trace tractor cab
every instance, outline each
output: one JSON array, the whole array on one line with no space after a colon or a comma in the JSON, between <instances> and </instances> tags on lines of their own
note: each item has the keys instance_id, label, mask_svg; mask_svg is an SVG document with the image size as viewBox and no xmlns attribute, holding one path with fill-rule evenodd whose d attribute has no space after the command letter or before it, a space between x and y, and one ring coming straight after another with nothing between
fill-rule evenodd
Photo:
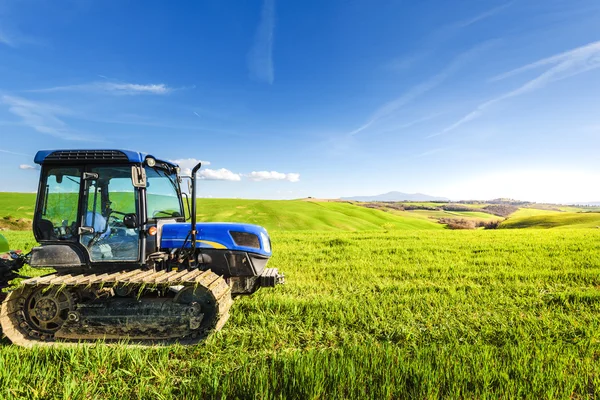
<instances>
[{"instance_id":1,"label":"tractor cab","mask_svg":"<svg viewBox=\"0 0 600 400\"><path fill-rule=\"evenodd\" d=\"M34 161L42 166L33 227L35 238L42 245L32 252L31 266L72 267L95 264L118 265L122 263L144 264L147 253L155 251L157 241L148 240L147 229L160 221L185 222L184 212L177 166L169 162L161 161L142 153L126 151L39 151Z\"/></svg>"}]
</instances>

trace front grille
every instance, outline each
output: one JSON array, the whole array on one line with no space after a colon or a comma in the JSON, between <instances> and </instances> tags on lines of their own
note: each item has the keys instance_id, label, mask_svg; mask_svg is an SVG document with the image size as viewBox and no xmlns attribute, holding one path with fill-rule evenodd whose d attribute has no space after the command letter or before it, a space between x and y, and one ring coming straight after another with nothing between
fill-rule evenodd
<instances>
[{"instance_id":1,"label":"front grille","mask_svg":"<svg viewBox=\"0 0 600 400\"><path fill-rule=\"evenodd\" d=\"M257 235L251 233L234 231L229 231L236 245L240 246L249 247L253 248L260 249L260 244L259 239Z\"/></svg>"},{"instance_id":2,"label":"front grille","mask_svg":"<svg viewBox=\"0 0 600 400\"><path fill-rule=\"evenodd\" d=\"M96 162L125 162L129 161L128 157L122 151L108 150L66 150L62 151L56 151L47 156L43 163L57 163L80 162L89 162L87 161Z\"/></svg>"}]
</instances>

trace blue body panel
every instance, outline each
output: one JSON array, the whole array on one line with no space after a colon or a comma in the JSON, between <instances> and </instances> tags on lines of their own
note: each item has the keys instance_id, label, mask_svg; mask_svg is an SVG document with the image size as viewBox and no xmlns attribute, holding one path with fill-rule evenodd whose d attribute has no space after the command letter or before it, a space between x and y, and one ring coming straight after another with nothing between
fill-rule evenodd
<instances>
[{"instance_id":1,"label":"blue body panel","mask_svg":"<svg viewBox=\"0 0 600 400\"><path fill-rule=\"evenodd\" d=\"M265 256L270 257L272 251L269 237L265 228L256 225L239 223L197 223L197 248L224 249L241 251L258 254ZM161 248L170 249L182 247L190 231L190 223L172 223L163 225L161 237ZM254 234L258 236L261 248L259 249L252 247L240 246L236 244L229 232L231 231L243 232ZM188 248L192 245L189 239L185 246Z\"/></svg>"},{"instance_id":2,"label":"blue body panel","mask_svg":"<svg viewBox=\"0 0 600 400\"><path fill-rule=\"evenodd\" d=\"M121 152L127 156L129 162L136 163L140 163L144 162L147 157L156 158L146 153L118 149L114 151L118 151ZM56 151L68 150L66 149L59 150L44 150L38 151L34 159L34 162L41 165L48 156ZM163 162L177 168L177 165L163 160L157 160Z\"/></svg>"}]
</instances>

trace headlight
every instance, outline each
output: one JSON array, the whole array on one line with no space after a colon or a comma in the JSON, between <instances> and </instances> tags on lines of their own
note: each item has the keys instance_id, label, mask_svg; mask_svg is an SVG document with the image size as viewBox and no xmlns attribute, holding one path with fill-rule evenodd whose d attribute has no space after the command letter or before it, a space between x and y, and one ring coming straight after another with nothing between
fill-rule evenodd
<instances>
[{"instance_id":1,"label":"headlight","mask_svg":"<svg viewBox=\"0 0 600 400\"><path fill-rule=\"evenodd\" d=\"M229 231L230 234L234 241L237 246L251 247L252 248L260 249L259 239L257 235L251 233L234 231Z\"/></svg>"}]
</instances>

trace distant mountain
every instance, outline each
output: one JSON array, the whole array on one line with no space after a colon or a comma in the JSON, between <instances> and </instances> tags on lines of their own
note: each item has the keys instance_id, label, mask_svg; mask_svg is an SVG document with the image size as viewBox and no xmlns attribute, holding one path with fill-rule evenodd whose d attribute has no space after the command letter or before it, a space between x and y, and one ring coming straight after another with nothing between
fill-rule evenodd
<instances>
[{"instance_id":1,"label":"distant mountain","mask_svg":"<svg viewBox=\"0 0 600 400\"><path fill-rule=\"evenodd\" d=\"M597 202L572 202L566 203L572 205L587 206L591 206L595 207L600 206L600 201L595 201Z\"/></svg>"},{"instance_id":2,"label":"distant mountain","mask_svg":"<svg viewBox=\"0 0 600 400\"><path fill-rule=\"evenodd\" d=\"M394 191L387 193L378 195L368 196L341 197L340 200L358 201L450 201L450 199L443 197L437 197L419 193L411 194L404 193L396 191Z\"/></svg>"}]
</instances>

